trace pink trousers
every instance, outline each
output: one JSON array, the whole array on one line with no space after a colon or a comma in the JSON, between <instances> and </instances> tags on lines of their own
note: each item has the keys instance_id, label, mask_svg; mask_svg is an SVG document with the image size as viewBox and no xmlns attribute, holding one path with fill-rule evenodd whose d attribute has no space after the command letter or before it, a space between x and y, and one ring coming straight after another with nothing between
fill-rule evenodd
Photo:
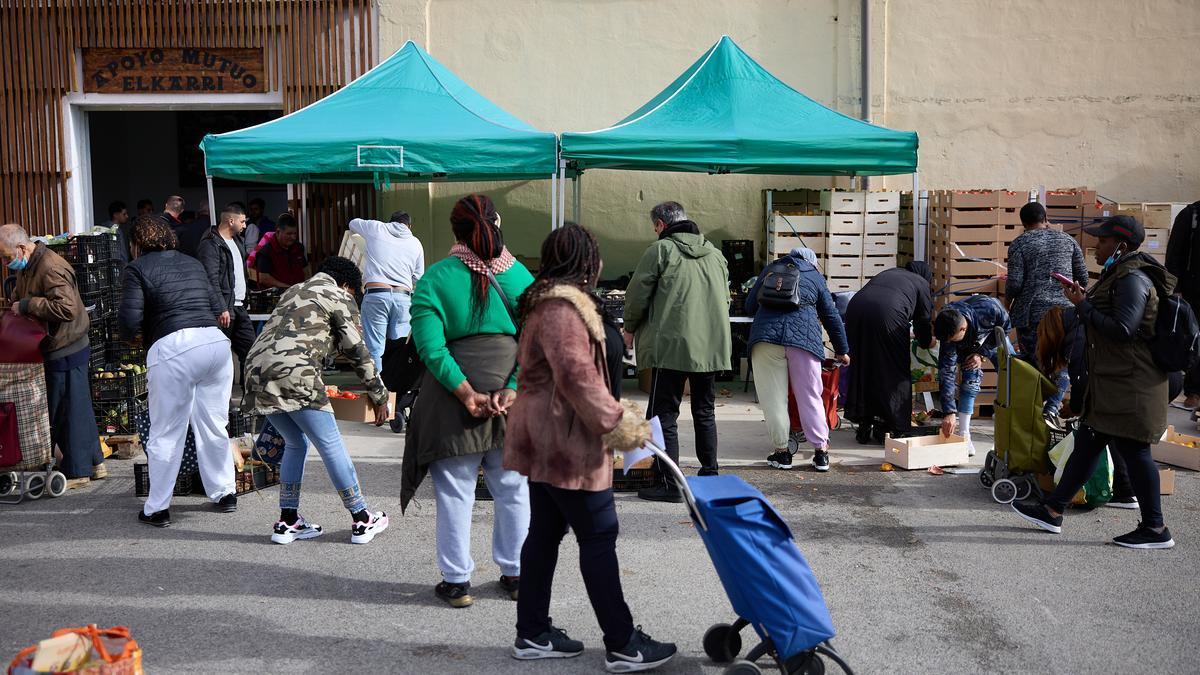
<instances>
[{"instance_id":1,"label":"pink trousers","mask_svg":"<svg viewBox=\"0 0 1200 675\"><path fill-rule=\"evenodd\" d=\"M829 429L822 399L822 380L821 361L807 351L765 343L756 343L752 350L755 384L766 421L770 439L776 449L787 448L789 425L789 387L794 394L799 420L809 441L815 448L826 449L828 443Z\"/></svg>"},{"instance_id":2,"label":"pink trousers","mask_svg":"<svg viewBox=\"0 0 1200 675\"><path fill-rule=\"evenodd\" d=\"M817 449L827 449L830 432L822 398L822 362L810 353L802 349L787 347L786 354L791 388L795 395L800 422L809 442Z\"/></svg>"}]
</instances>

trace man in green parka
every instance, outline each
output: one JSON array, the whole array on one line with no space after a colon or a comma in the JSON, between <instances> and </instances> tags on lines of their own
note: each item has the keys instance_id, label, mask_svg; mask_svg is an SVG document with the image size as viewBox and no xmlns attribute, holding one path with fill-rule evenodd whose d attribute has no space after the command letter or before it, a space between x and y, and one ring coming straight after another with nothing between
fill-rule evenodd
<instances>
[{"instance_id":1,"label":"man in green parka","mask_svg":"<svg viewBox=\"0 0 1200 675\"><path fill-rule=\"evenodd\" d=\"M691 403L701 475L717 475L717 435L715 417L716 374L731 367L731 338L729 320L729 285L727 263L720 251L701 234L697 224L688 219L683 207L675 202L664 202L651 209L651 220L658 238L643 255L627 288L624 321L627 347L635 344L638 367L652 370L648 417L659 417L668 454L678 463L679 449L677 422L685 385L690 383ZM681 493L656 463L659 485L639 491L640 498L656 501L682 502Z\"/></svg>"},{"instance_id":2,"label":"man in green parka","mask_svg":"<svg viewBox=\"0 0 1200 675\"><path fill-rule=\"evenodd\" d=\"M1060 533L1065 509L1096 468L1106 447L1124 459L1143 520L1133 532L1112 539L1119 546L1141 549L1162 549L1174 547L1173 537L1165 525L1161 508L1159 475L1149 447L1165 432L1168 401L1168 377L1155 362L1149 340L1154 334L1160 299L1173 294L1177 280L1159 262L1137 250L1146 238L1142 223L1130 216L1119 215L1084 230L1100 239L1095 249L1096 261L1104 266L1099 281L1086 291L1078 282L1064 287L1065 296L1074 306L1086 333L1086 361L1089 383L1083 400L1082 425L1074 435L1074 448L1056 490L1042 502L1012 503L1013 509L1028 522L1053 533Z\"/></svg>"}]
</instances>

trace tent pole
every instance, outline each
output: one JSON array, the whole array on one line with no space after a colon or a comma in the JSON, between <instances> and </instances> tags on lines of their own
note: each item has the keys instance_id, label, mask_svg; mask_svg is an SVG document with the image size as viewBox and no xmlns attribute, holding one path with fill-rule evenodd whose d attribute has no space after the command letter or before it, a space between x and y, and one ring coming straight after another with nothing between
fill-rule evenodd
<instances>
[{"instance_id":1,"label":"tent pole","mask_svg":"<svg viewBox=\"0 0 1200 675\"><path fill-rule=\"evenodd\" d=\"M559 216L558 227L562 227L565 221L565 211L566 205L565 194L566 190L565 177L565 161L560 159L559 164L559 180L560 186L559 197L560 201L559 208Z\"/></svg>"},{"instance_id":2,"label":"tent pole","mask_svg":"<svg viewBox=\"0 0 1200 675\"><path fill-rule=\"evenodd\" d=\"M215 203L214 197L213 178L211 175L207 175L206 177L209 212L210 226L217 224L217 219L220 213L220 210Z\"/></svg>"},{"instance_id":3,"label":"tent pole","mask_svg":"<svg viewBox=\"0 0 1200 675\"><path fill-rule=\"evenodd\" d=\"M581 183L581 174L577 173L572 179L573 183L573 221L580 224L581 218L581 195L580 191Z\"/></svg>"},{"instance_id":4,"label":"tent pole","mask_svg":"<svg viewBox=\"0 0 1200 675\"><path fill-rule=\"evenodd\" d=\"M920 261L926 261L926 225L919 220L920 204L920 184L918 171L914 171L912 175L912 193L913 197L912 208L913 235L914 239L914 259Z\"/></svg>"},{"instance_id":5,"label":"tent pole","mask_svg":"<svg viewBox=\"0 0 1200 675\"><path fill-rule=\"evenodd\" d=\"M302 241L306 248L311 249L309 232L310 226L307 211L307 183L300 183L301 216L302 228L301 227Z\"/></svg>"},{"instance_id":6,"label":"tent pole","mask_svg":"<svg viewBox=\"0 0 1200 675\"><path fill-rule=\"evenodd\" d=\"M558 203L557 192L557 171L551 177L551 229L552 231L557 228L557 207Z\"/></svg>"}]
</instances>

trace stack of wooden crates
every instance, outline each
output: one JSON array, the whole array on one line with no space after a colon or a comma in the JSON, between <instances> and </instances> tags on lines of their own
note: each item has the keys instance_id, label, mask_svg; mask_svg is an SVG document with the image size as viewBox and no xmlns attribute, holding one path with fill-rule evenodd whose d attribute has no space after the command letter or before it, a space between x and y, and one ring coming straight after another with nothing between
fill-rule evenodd
<instances>
[{"instance_id":1,"label":"stack of wooden crates","mask_svg":"<svg viewBox=\"0 0 1200 675\"><path fill-rule=\"evenodd\" d=\"M829 289L834 292L859 290L864 283L882 271L896 266L898 249L900 193L887 191L874 192L827 190L794 190L790 191L767 191L766 198L768 208L767 241L768 258L774 259L787 254L792 248L803 245L817 253L820 268L827 278Z\"/></svg>"}]
</instances>

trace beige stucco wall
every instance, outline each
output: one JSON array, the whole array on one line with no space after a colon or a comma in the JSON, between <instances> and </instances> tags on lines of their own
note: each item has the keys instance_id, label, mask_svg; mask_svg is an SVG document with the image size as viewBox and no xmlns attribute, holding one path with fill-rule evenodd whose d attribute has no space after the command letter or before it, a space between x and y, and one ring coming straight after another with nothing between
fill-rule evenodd
<instances>
[{"instance_id":1,"label":"beige stucco wall","mask_svg":"<svg viewBox=\"0 0 1200 675\"><path fill-rule=\"evenodd\" d=\"M873 74L875 122L920 132L922 187L1013 187L1090 185L1116 200L1187 200L1200 198L1200 58L1186 55L1200 43L1200 2L1189 0L1006 0L874 0ZM722 34L727 34L774 74L820 102L856 115L859 98L859 2L852 0L380 0L380 41L384 56L412 38L481 93L536 127L554 132L602 128L622 118L666 86ZM750 238L762 243L762 188L832 185L828 179L592 171L583 178L583 222L600 236L610 277L629 270L652 237L645 214L654 203L671 198L682 202L713 239ZM383 210L403 207L412 211L431 258L440 257L450 245L447 217L454 199L475 188L496 196L512 250L534 256L549 225L549 182L526 183L454 184L397 188L383 196ZM883 179L890 185L909 186L910 177Z\"/></svg>"}]
</instances>

